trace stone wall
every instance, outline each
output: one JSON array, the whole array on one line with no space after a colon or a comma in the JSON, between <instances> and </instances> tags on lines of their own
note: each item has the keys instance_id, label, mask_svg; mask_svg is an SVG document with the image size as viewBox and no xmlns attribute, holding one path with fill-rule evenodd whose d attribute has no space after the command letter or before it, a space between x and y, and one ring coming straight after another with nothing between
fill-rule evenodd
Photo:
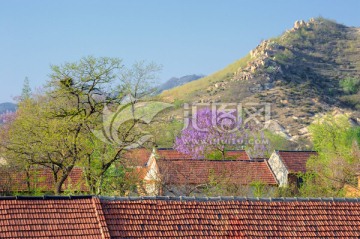
<instances>
[{"instance_id":1,"label":"stone wall","mask_svg":"<svg viewBox=\"0 0 360 239\"><path fill-rule=\"evenodd\" d=\"M286 167L282 161L281 160L279 155L278 155L275 150L268 161L268 163L275 176L278 181L279 185L279 187L284 187L288 186L288 173L289 173Z\"/></svg>"}]
</instances>

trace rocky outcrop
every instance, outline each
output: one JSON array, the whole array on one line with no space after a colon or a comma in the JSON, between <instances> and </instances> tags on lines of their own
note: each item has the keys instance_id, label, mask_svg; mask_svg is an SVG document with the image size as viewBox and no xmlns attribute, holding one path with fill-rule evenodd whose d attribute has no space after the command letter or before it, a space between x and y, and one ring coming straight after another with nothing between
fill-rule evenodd
<instances>
[{"instance_id":1,"label":"rocky outcrop","mask_svg":"<svg viewBox=\"0 0 360 239\"><path fill-rule=\"evenodd\" d=\"M306 26L306 24L304 20L299 20L301 21L295 21L293 29L296 30L304 26Z\"/></svg>"},{"instance_id":2,"label":"rocky outcrop","mask_svg":"<svg viewBox=\"0 0 360 239\"><path fill-rule=\"evenodd\" d=\"M231 81L248 81L258 77L263 80L259 83L255 83L253 87L250 88L251 92L259 92L265 90L271 89L274 85L274 81L279 79L283 73L282 67L275 59L276 55L284 51L286 48L278 43L270 40L267 40L260 43L254 50L250 51L250 55L252 60L248 63L246 67L240 68L235 72L233 74Z\"/></svg>"}]
</instances>

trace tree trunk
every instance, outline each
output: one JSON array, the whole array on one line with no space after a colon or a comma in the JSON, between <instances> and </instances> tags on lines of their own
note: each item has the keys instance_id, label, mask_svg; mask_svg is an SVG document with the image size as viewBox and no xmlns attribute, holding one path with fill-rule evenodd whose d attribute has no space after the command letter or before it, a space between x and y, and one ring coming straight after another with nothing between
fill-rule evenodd
<instances>
[{"instance_id":1,"label":"tree trunk","mask_svg":"<svg viewBox=\"0 0 360 239\"><path fill-rule=\"evenodd\" d=\"M55 183L55 195L60 195L61 193L62 186L67 178L72 169L71 168L68 172L64 173L63 174L58 182Z\"/></svg>"}]
</instances>

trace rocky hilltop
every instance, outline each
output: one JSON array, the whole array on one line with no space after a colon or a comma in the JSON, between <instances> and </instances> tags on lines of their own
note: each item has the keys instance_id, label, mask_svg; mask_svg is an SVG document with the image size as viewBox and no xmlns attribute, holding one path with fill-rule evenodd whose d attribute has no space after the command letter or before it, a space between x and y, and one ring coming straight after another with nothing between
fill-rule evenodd
<instances>
[{"instance_id":1,"label":"rocky hilltop","mask_svg":"<svg viewBox=\"0 0 360 239\"><path fill-rule=\"evenodd\" d=\"M177 98L187 102L266 102L271 103L271 114L272 121L270 128L294 141L307 136L307 126L318 116L330 112L337 114L348 114L353 124L360 124L360 32L359 28L345 26L323 18L318 18L307 21L296 21L293 28L284 32L281 36L263 41L245 57L222 70L212 75L164 92L162 95L165 100L172 102ZM356 86L350 91L346 86L350 80ZM175 115L181 114L178 109Z\"/></svg>"}]
</instances>

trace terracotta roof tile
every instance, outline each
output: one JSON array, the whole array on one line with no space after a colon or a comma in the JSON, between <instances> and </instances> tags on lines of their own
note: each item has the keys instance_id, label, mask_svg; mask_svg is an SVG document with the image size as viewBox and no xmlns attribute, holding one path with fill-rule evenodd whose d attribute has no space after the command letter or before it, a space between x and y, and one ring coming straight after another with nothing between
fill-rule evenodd
<instances>
[{"instance_id":1,"label":"terracotta roof tile","mask_svg":"<svg viewBox=\"0 0 360 239\"><path fill-rule=\"evenodd\" d=\"M92 198L71 199L36 199L0 200L0 238L88 238L104 238L101 232Z\"/></svg>"},{"instance_id":2,"label":"terracotta roof tile","mask_svg":"<svg viewBox=\"0 0 360 239\"><path fill-rule=\"evenodd\" d=\"M243 160L250 160L249 156L248 155L245 150L236 150L232 151L228 151L226 152L226 156L232 159Z\"/></svg>"},{"instance_id":3,"label":"terracotta roof tile","mask_svg":"<svg viewBox=\"0 0 360 239\"><path fill-rule=\"evenodd\" d=\"M209 182L211 176L215 176L217 178L223 178L231 183L242 184L247 184L257 180L269 185L276 185L277 182L269 167L265 161L251 161L229 160L205 160L183 159L181 160L158 160L158 164L160 172L166 184L204 184Z\"/></svg>"},{"instance_id":4,"label":"terracotta roof tile","mask_svg":"<svg viewBox=\"0 0 360 239\"><path fill-rule=\"evenodd\" d=\"M267 201L242 199L238 200L201 199L197 198L192 200L128 200L112 200L102 199L101 201L111 238L163 238L167 237L204 238L284 238L323 237L331 238L346 237L360 237L360 202L322 201L295 201L291 200Z\"/></svg>"},{"instance_id":5,"label":"terracotta roof tile","mask_svg":"<svg viewBox=\"0 0 360 239\"><path fill-rule=\"evenodd\" d=\"M130 166L133 166L144 167L148 161L152 152L151 150L144 148L136 148L138 149L134 149L127 151L124 155L124 159L126 159Z\"/></svg>"},{"instance_id":6,"label":"terracotta roof tile","mask_svg":"<svg viewBox=\"0 0 360 239\"><path fill-rule=\"evenodd\" d=\"M277 153L281 158L281 159L287 168L290 172L306 172L306 163L311 156L313 156L317 155L317 153L313 151L277 151Z\"/></svg>"},{"instance_id":7,"label":"terracotta roof tile","mask_svg":"<svg viewBox=\"0 0 360 239\"><path fill-rule=\"evenodd\" d=\"M184 154L174 149L168 148L170 149L159 148L158 150L157 148L156 154L158 159L190 159L193 158L189 155Z\"/></svg>"}]
</instances>

